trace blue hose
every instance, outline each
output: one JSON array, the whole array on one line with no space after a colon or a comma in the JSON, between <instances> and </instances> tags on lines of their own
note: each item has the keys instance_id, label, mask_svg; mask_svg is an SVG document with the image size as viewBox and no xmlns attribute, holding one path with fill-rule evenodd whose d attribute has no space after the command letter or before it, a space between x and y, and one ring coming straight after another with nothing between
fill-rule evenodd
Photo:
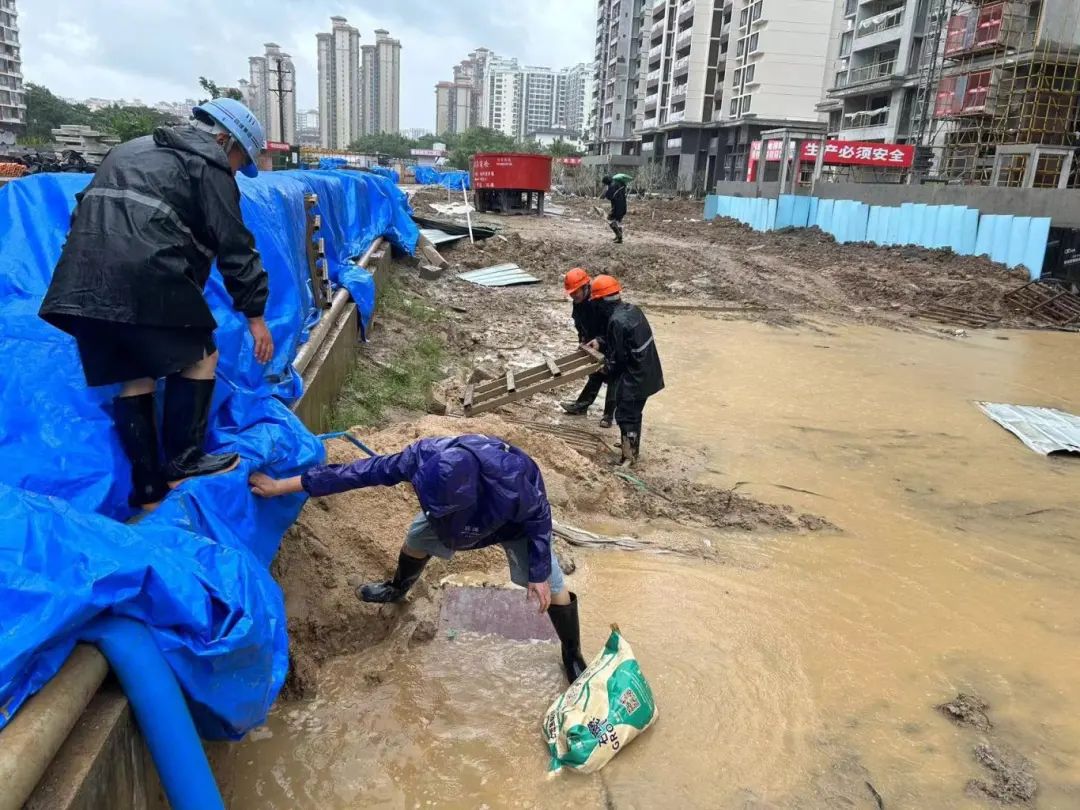
<instances>
[{"instance_id":1,"label":"blue hose","mask_svg":"<svg viewBox=\"0 0 1080 810\"><path fill-rule=\"evenodd\" d=\"M131 705L138 725L150 751L167 798L172 810L224 810L224 804L182 692L174 675L144 624L130 619L110 616L96 620L83 632L83 639L97 645L116 674Z\"/></svg>"},{"instance_id":2,"label":"blue hose","mask_svg":"<svg viewBox=\"0 0 1080 810\"><path fill-rule=\"evenodd\" d=\"M358 439L353 436L347 431L341 431L318 435L315 437L321 441L338 438L342 438L350 442L371 457L378 455Z\"/></svg>"}]
</instances>

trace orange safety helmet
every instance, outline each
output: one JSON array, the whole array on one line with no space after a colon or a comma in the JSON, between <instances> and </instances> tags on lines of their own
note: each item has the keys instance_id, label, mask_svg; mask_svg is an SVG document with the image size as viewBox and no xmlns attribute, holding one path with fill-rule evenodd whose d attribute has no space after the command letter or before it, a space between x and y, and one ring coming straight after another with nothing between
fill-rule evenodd
<instances>
[{"instance_id":1,"label":"orange safety helmet","mask_svg":"<svg viewBox=\"0 0 1080 810\"><path fill-rule=\"evenodd\" d=\"M592 289L591 300L597 300L621 293L621 286L617 279L609 275L598 275L592 282Z\"/></svg>"},{"instance_id":2,"label":"orange safety helmet","mask_svg":"<svg viewBox=\"0 0 1080 810\"><path fill-rule=\"evenodd\" d=\"M564 288L567 295L571 295L586 285L590 283L590 278L587 272L580 267L576 267L567 272L564 279Z\"/></svg>"}]
</instances>

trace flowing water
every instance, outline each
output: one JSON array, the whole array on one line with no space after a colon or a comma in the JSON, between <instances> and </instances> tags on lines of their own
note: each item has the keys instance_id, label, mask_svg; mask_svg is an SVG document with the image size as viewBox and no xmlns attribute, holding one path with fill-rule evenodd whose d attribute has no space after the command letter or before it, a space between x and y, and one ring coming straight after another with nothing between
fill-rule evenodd
<instances>
[{"instance_id":1,"label":"flowing water","mask_svg":"<svg viewBox=\"0 0 1080 810\"><path fill-rule=\"evenodd\" d=\"M1074 335L978 332L960 341L837 324L797 330L690 317L656 317L654 321L669 387L646 410L645 452L650 438L688 448L701 480L827 517L841 532L775 536L711 533L712 546L724 549L722 565L629 553L581 553L572 585L581 595L585 647L597 650L611 621L620 622L656 692L661 719L597 775L548 775L539 724L548 703L561 689L554 646L461 636L416 647L377 683L359 682L356 661L340 658L327 672L317 701L283 706L236 751L233 808L478 807L878 807L875 790L888 808L969 808L987 804L964 794L968 779L989 777L971 755L984 734L950 724L932 708L962 691L974 691L990 702L994 741L1006 742L1030 760L1039 783L1038 807L1080 808L1080 460L1039 457L980 413L973 400L1047 405L1080 412L1080 361Z\"/></svg>"}]
</instances>

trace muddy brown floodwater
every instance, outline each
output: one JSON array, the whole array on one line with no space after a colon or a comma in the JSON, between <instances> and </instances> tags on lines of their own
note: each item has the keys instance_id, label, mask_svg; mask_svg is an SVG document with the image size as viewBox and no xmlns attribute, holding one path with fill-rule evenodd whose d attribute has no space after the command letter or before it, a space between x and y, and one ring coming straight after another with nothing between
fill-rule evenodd
<instances>
[{"instance_id":1,"label":"muddy brown floodwater","mask_svg":"<svg viewBox=\"0 0 1080 810\"><path fill-rule=\"evenodd\" d=\"M994 735L1032 763L1039 808L1080 807L1080 460L1041 458L983 416L971 402L982 399L1080 410L1080 360L1075 335L980 331L961 341L828 322L793 331L750 322L654 316L669 388L646 410L646 435L708 454L699 481L725 487L826 517L841 531L778 536L713 531L709 539L725 551L719 563L615 552L578 552L573 586L581 595L586 648L596 651L610 622L619 622L656 691L661 720L598 774L548 776L539 725L548 703L561 688L554 646L466 636L438 637L401 658L379 679L357 677L360 661L341 657L326 668L316 701L279 705L268 723L237 748L232 808L477 807L879 807L874 790L887 808L971 808L988 806L964 789L969 780L989 777L973 753L987 734L951 723L934 707L961 692L976 693L989 704Z\"/></svg>"}]
</instances>

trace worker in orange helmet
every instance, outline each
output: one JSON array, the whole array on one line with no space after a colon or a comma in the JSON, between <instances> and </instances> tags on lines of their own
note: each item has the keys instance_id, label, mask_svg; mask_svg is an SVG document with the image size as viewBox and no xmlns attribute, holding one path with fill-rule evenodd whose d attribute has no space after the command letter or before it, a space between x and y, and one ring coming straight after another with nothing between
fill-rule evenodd
<instances>
[{"instance_id":1,"label":"worker in orange helmet","mask_svg":"<svg viewBox=\"0 0 1080 810\"><path fill-rule=\"evenodd\" d=\"M608 385L617 388L615 418L621 431L619 465L633 466L639 456L642 430L643 412L647 399L664 388L663 373L652 330L641 308L622 300L620 284L613 276L599 275L592 281L590 298L596 305L606 325L605 337L598 342L607 360Z\"/></svg>"},{"instance_id":2,"label":"worker in orange helmet","mask_svg":"<svg viewBox=\"0 0 1080 810\"><path fill-rule=\"evenodd\" d=\"M587 272L579 266L567 272L564 279L564 288L566 293L572 300L572 316L577 333L579 344L584 345L604 337L606 330L606 320L601 317L597 306L591 299L591 281ZM589 376L585 385L576 400L560 403L563 410L570 415L585 415L596 399L601 388L607 380L605 373L602 369ZM608 428L612 426L615 407L615 389L609 382L605 398L603 418L600 423L601 427Z\"/></svg>"}]
</instances>

